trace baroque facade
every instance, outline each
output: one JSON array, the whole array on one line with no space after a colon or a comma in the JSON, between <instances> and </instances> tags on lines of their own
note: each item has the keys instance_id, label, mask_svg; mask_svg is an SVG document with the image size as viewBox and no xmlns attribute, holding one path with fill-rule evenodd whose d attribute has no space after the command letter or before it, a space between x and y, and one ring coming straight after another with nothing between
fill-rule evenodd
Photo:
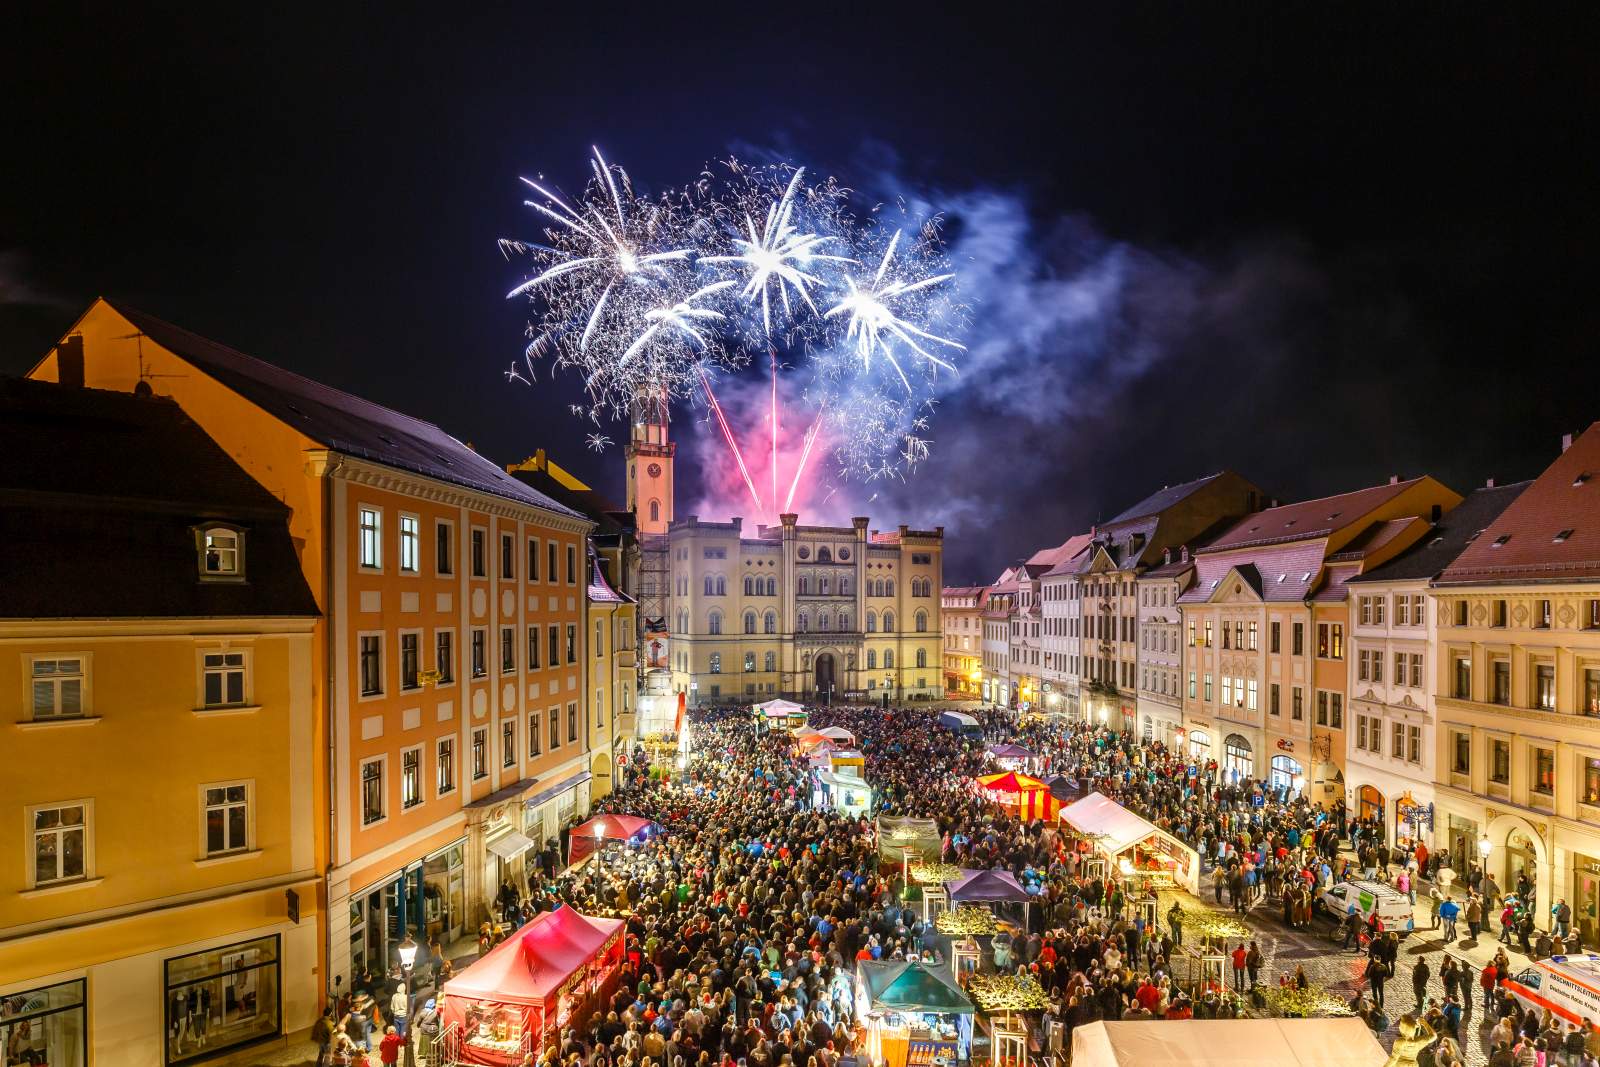
<instances>
[{"instance_id":1,"label":"baroque facade","mask_svg":"<svg viewBox=\"0 0 1600 1067\"><path fill-rule=\"evenodd\" d=\"M673 522L666 536L672 585L669 605L672 686L692 703L769 699L778 695L814 700L933 700L944 696L941 609L943 529L872 531L868 517L854 518L850 527L801 526L796 515L785 514L778 526L758 526L753 537L744 536L742 519L714 523L692 516Z\"/></svg>"}]
</instances>

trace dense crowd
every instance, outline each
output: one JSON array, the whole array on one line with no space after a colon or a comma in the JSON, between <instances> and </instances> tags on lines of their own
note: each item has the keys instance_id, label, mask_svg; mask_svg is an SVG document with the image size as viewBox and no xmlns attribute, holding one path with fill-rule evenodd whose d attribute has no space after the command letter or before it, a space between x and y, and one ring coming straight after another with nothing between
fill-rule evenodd
<instances>
[{"instance_id":1,"label":"dense crowd","mask_svg":"<svg viewBox=\"0 0 1600 1067\"><path fill-rule=\"evenodd\" d=\"M650 817L660 831L557 875L553 855L540 864L548 875L525 897L509 885L498 904L509 928L565 903L585 913L627 916L630 949L618 989L589 1019L576 1019L542 1060L551 1067L827 1067L859 1049L853 974L858 959L938 958L938 941L907 899L899 864L881 864L871 821L813 807L811 770L785 732L768 730L742 707L701 712L694 723L694 759L683 771L632 759L620 784L595 810ZM1188 917L1180 904L1152 924L1125 907L1128 889L1046 821L1019 821L970 782L995 767L984 751L990 742L1011 741L1036 753L1028 768L1045 779L1065 778L1074 792L1101 791L1193 847L1212 872L1215 901L1241 912L1265 903L1293 927L1308 925L1320 889L1350 876L1386 879L1409 895L1448 858L1385 848L1382 828L1291 793L1103 728L980 710L973 731L938 730L925 710L813 709L811 726L843 726L857 737L877 813L934 819L948 864L1010 870L1034 897L1023 924L993 940L988 964L1033 975L1049 996L1038 1037L1069 1046L1072 1028L1095 1020L1229 1018L1261 1006L1261 949L1246 938L1225 947L1234 977L1180 982L1174 967ZM1475 975L1449 958L1441 970L1442 1000L1418 986L1414 1014L1440 1036L1423 1053L1428 1065L1464 1064L1457 1041L1474 1007L1474 980L1484 980L1484 1011L1501 1020L1490 1036L1496 1056L1569 1043L1559 1023L1526 1017L1498 985L1509 964ZM1349 1006L1379 1032L1389 1026L1384 984L1394 975L1398 943L1394 933L1352 914L1335 935L1365 957L1362 989ZM1499 888L1474 869L1465 880L1469 900L1495 900ZM1429 887L1442 923L1456 905ZM1276 981L1306 987L1303 970Z\"/></svg>"}]
</instances>

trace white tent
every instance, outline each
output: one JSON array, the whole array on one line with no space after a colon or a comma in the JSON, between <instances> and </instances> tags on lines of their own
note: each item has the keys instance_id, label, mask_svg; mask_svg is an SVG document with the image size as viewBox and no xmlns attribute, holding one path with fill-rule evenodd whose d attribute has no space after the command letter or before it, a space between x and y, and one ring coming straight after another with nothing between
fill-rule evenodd
<instances>
[{"instance_id":1,"label":"white tent","mask_svg":"<svg viewBox=\"0 0 1600 1067\"><path fill-rule=\"evenodd\" d=\"M1114 861L1136 846L1144 846L1148 852L1161 853L1176 862L1175 880L1193 893L1199 893L1199 857L1194 849L1166 831L1098 792L1092 793L1060 809L1059 817L1080 836L1089 840L1109 859Z\"/></svg>"},{"instance_id":2,"label":"white tent","mask_svg":"<svg viewBox=\"0 0 1600 1067\"><path fill-rule=\"evenodd\" d=\"M816 733L836 741L842 741L849 745L854 745L856 739L854 734L846 728L835 726L823 728Z\"/></svg>"},{"instance_id":3,"label":"white tent","mask_svg":"<svg viewBox=\"0 0 1600 1067\"><path fill-rule=\"evenodd\" d=\"M1071 1057L1073 1067L1288 1067L1382 1067L1388 1056L1364 1022L1354 1017L1327 1019L1260 1019L1100 1022L1081 1025L1073 1031Z\"/></svg>"},{"instance_id":4,"label":"white tent","mask_svg":"<svg viewBox=\"0 0 1600 1067\"><path fill-rule=\"evenodd\" d=\"M801 704L780 698L775 699L754 705L757 711L769 717L786 717L804 715L804 708Z\"/></svg>"}]
</instances>

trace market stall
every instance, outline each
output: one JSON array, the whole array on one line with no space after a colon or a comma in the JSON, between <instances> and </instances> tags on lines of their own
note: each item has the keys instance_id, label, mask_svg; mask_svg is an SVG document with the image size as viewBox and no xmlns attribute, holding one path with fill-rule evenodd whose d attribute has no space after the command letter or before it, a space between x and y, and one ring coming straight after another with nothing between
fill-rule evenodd
<instances>
[{"instance_id":1,"label":"market stall","mask_svg":"<svg viewBox=\"0 0 1600 1067\"><path fill-rule=\"evenodd\" d=\"M1028 915L1032 897L1010 872L1002 870L964 870L961 876L946 885L950 902L955 905L1017 903L1023 906L1023 931L1028 929Z\"/></svg>"},{"instance_id":2,"label":"market stall","mask_svg":"<svg viewBox=\"0 0 1600 1067\"><path fill-rule=\"evenodd\" d=\"M1135 1021L1086 1023L1073 1029L1070 1063L1075 1067L1307 1067L1380 1067L1388 1060L1384 1050L1363 1020L1352 1018L1333 1019L1253 1019L1164 1021L1158 1024Z\"/></svg>"},{"instance_id":3,"label":"market stall","mask_svg":"<svg viewBox=\"0 0 1600 1067\"><path fill-rule=\"evenodd\" d=\"M1020 771L1025 770L1029 760L1036 758L1036 753L1022 746L1010 743L996 743L987 749L986 754L998 764L1006 769Z\"/></svg>"},{"instance_id":4,"label":"market stall","mask_svg":"<svg viewBox=\"0 0 1600 1067\"><path fill-rule=\"evenodd\" d=\"M753 705L755 713L765 721L770 730L789 730L806 725L807 713L802 705L782 698L775 699Z\"/></svg>"},{"instance_id":5,"label":"market stall","mask_svg":"<svg viewBox=\"0 0 1600 1067\"><path fill-rule=\"evenodd\" d=\"M818 808L837 811L853 818L863 816L871 807L872 789L864 779L855 775L839 774L824 770L816 774L816 785L813 791L813 805Z\"/></svg>"},{"instance_id":6,"label":"market stall","mask_svg":"<svg viewBox=\"0 0 1600 1067\"><path fill-rule=\"evenodd\" d=\"M1060 809L1060 802L1050 791L1046 782L1016 771L1008 771L1002 773L977 777L974 782L997 802L1013 809L1017 817L1022 820L1053 819Z\"/></svg>"},{"instance_id":7,"label":"market stall","mask_svg":"<svg viewBox=\"0 0 1600 1067\"><path fill-rule=\"evenodd\" d=\"M822 728L817 733L824 737L847 746L855 747L857 739L849 729L837 726Z\"/></svg>"},{"instance_id":8,"label":"market stall","mask_svg":"<svg viewBox=\"0 0 1600 1067\"><path fill-rule=\"evenodd\" d=\"M525 1056L557 1041L562 1027L582 1018L614 990L624 953L624 920L586 917L567 906L540 914L505 941L445 983L441 993L444 1025L445 1063L502 1067L524 1063Z\"/></svg>"},{"instance_id":9,"label":"market stall","mask_svg":"<svg viewBox=\"0 0 1600 1067\"><path fill-rule=\"evenodd\" d=\"M607 814L594 817L571 830L568 841L568 864L577 863L603 848L607 841L630 843L641 842L652 833L655 825L651 820L636 816Z\"/></svg>"},{"instance_id":10,"label":"market stall","mask_svg":"<svg viewBox=\"0 0 1600 1067\"><path fill-rule=\"evenodd\" d=\"M1195 850L1171 834L1098 792L1092 793L1060 809L1060 818L1067 828L1124 877L1143 878L1153 888L1162 888L1164 883L1178 886L1197 896L1199 889L1200 860Z\"/></svg>"},{"instance_id":11,"label":"market stall","mask_svg":"<svg viewBox=\"0 0 1600 1067\"><path fill-rule=\"evenodd\" d=\"M974 1004L949 976L922 962L868 960L857 963L857 1017L865 1021L867 1032L866 1052L871 1062L888 1067L928 1067L966 1062L970 1059Z\"/></svg>"},{"instance_id":12,"label":"market stall","mask_svg":"<svg viewBox=\"0 0 1600 1067\"><path fill-rule=\"evenodd\" d=\"M978 720L969 714L953 711L945 711L938 716L937 724L942 727L969 736L981 736L982 730Z\"/></svg>"}]
</instances>

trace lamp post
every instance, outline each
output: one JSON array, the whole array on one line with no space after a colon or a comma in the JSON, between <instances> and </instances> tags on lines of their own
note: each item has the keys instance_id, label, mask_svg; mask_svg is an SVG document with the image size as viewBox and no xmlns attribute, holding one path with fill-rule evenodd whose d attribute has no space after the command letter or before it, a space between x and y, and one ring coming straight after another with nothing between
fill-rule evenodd
<instances>
[{"instance_id":1,"label":"lamp post","mask_svg":"<svg viewBox=\"0 0 1600 1067\"><path fill-rule=\"evenodd\" d=\"M403 978L405 982L405 988L409 990L410 977L419 947L408 932L405 938L398 947Z\"/></svg>"}]
</instances>

